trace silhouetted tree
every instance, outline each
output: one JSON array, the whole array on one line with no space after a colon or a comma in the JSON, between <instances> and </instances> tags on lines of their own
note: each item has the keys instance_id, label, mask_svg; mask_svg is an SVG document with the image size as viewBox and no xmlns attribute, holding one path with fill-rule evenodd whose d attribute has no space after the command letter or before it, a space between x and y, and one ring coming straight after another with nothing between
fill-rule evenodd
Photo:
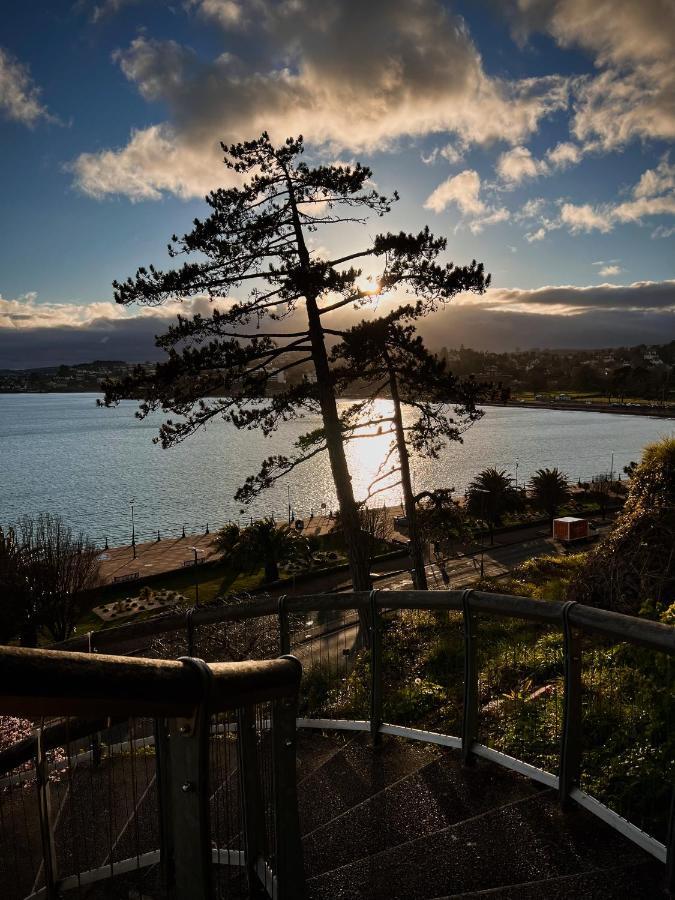
<instances>
[{"instance_id":1,"label":"silhouetted tree","mask_svg":"<svg viewBox=\"0 0 675 900\"><path fill-rule=\"evenodd\" d=\"M282 147L274 147L265 132L259 139L224 148L226 166L243 179L241 186L213 191L205 199L212 213L180 239L174 235L168 252L173 256L196 254L198 258L166 272L142 268L124 283L113 283L118 303L162 304L167 300L198 296L223 297L245 284L251 286L247 297L209 315L182 319L157 342L170 356L149 375L142 370L119 384L105 384L107 404L126 396L142 396L141 417L156 409L180 415L179 421L167 420L159 433L165 447L182 440L217 415L242 428L260 428L267 436L283 421L320 410L323 422L323 441L298 444L296 455L268 457L257 476L250 477L236 496L245 502L314 455L327 449L340 508L354 589L370 588L367 554L359 535L360 525L344 449L356 413L339 415L326 346L326 317L336 310L365 303L373 293L410 292L429 308L452 298L459 291L483 291L489 280L475 260L467 268L436 262L447 243L425 229L418 234L379 234L363 249L329 260L311 256L306 233L341 222L364 223L363 213L385 214L397 196L385 197L369 186L370 170L360 165L311 167L297 159L303 152L302 138L288 139ZM259 402L271 377L311 361L317 380L289 387L263 404ZM359 289L357 281L362 272L349 264L355 259L378 258L382 269L375 291ZM303 310L307 325L298 331L269 329L270 325Z\"/></svg>"},{"instance_id":2,"label":"silhouetted tree","mask_svg":"<svg viewBox=\"0 0 675 900\"><path fill-rule=\"evenodd\" d=\"M445 586L449 585L449 576L447 570L448 561L456 549L457 543L466 543L470 538L467 511L457 500L453 499L453 489L438 489L419 493L416 499L418 503L417 514L418 528L424 543L431 545L434 560L438 567Z\"/></svg>"},{"instance_id":3,"label":"silhouetted tree","mask_svg":"<svg viewBox=\"0 0 675 900\"><path fill-rule=\"evenodd\" d=\"M364 321L343 333L341 342L333 348L332 357L339 363L335 374L336 384L345 390L355 379L369 385L371 395L366 417L372 430L371 435L392 434L393 439L374 480L370 485L367 499L382 491L401 485L408 528L416 589L427 590L423 541L417 525L416 503L410 469L410 453L435 460L448 441L462 441L462 433L483 414L475 406L478 389L473 380L461 382L448 372L445 361L427 350L413 323L424 311L423 305L405 306L373 321ZM391 416L375 416L371 403L378 394L390 395L394 410ZM405 424L402 407L405 403L416 416L409 424Z\"/></svg>"},{"instance_id":4,"label":"silhouetted tree","mask_svg":"<svg viewBox=\"0 0 675 900\"><path fill-rule=\"evenodd\" d=\"M18 635L23 646L36 646L39 627L36 610L32 602L26 570L26 559L15 529L10 527L6 530L0 529L0 618L0 643L7 643Z\"/></svg>"},{"instance_id":5,"label":"silhouetted tree","mask_svg":"<svg viewBox=\"0 0 675 900\"><path fill-rule=\"evenodd\" d=\"M551 526L561 506L569 499L570 495L567 477L556 468L543 468L537 470L531 479L530 483L533 501L536 506L547 514Z\"/></svg>"},{"instance_id":6,"label":"silhouetted tree","mask_svg":"<svg viewBox=\"0 0 675 900\"><path fill-rule=\"evenodd\" d=\"M517 511L522 506L522 499L517 489L513 486L511 477L507 475L505 470L498 470L491 466L477 475L467 489L467 508L472 515L480 518L488 524L491 545L494 543L494 528L501 524L503 516L511 512Z\"/></svg>"},{"instance_id":7,"label":"silhouetted tree","mask_svg":"<svg viewBox=\"0 0 675 900\"><path fill-rule=\"evenodd\" d=\"M42 514L34 518L25 517L0 540L0 594L6 596L6 591L18 588L17 599L13 605L16 616L15 634L19 634L23 644L35 646L40 628L45 628L56 642L67 638L89 603L88 593L100 585L98 550L81 533L77 535L57 516Z\"/></svg>"},{"instance_id":8,"label":"silhouetted tree","mask_svg":"<svg viewBox=\"0 0 675 900\"><path fill-rule=\"evenodd\" d=\"M640 461L632 472L626 502L613 527L588 554L584 564L570 584L566 598L632 615L664 616L663 620L672 622L672 618L664 615L669 610L675 612L675 505L675 438L668 437L645 447ZM668 695L668 704L672 707L672 695ZM602 484L609 484L609 479L603 479Z\"/></svg>"},{"instance_id":9,"label":"silhouetted tree","mask_svg":"<svg viewBox=\"0 0 675 900\"><path fill-rule=\"evenodd\" d=\"M255 571L262 564L264 568L264 582L271 582L279 580L279 568L281 564L297 561L308 562L310 555L306 539L289 526L278 526L271 517L253 522L249 527L240 529L235 525L227 525L217 534L216 545L225 551L230 562L250 571Z\"/></svg>"},{"instance_id":10,"label":"silhouetted tree","mask_svg":"<svg viewBox=\"0 0 675 900\"><path fill-rule=\"evenodd\" d=\"M590 499L597 503L603 520L605 519L611 499L612 489L612 480L609 474L600 474L592 478L588 495Z\"/></svg>"}]
</instances>

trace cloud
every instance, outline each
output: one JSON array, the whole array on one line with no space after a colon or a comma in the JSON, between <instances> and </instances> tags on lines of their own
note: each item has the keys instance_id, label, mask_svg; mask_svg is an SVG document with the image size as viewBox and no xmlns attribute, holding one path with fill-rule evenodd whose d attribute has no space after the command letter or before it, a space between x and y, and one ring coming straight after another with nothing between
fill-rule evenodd
<instances>
[{"instance_id":1,"label":"cloud","mask_svg":"<svg viewBox=\"0 0 675 900\"><path fill-rule=\"evenodd\" d=\"M572 232L597 230L604 233L611 231L616 225L629 223L640 224L645 217L675 215L675 166L671 165L666 154L661 160L655 169L646 170L632 190L632 199L617 203L608 203L596 206L588 204L576 205L569 203L564 203L561 208L561 223L570 227Z\"/></svg>"},{"instance_id":2,"label":"cloud","mask_svg":"<svg viewBox=\"0 0 675 900\"><path fill-rule=\"evenodd\" d=\"M165 191L187 200L197 195L202 196L226 181L226 171L222 165L222 154L216 144L206 147L179 140L174 130L168 125L156 125L143 130L133 131L129 142L123 149L81 154L71 167L79 188L92 197L99 198L112 194L123 194L133 201L159 200Z\"/></svg>"},{"instance_id":3,"label":"cloud","mask_svg":"<svg viewBox=\"0 0 675 900\"><path fill-rule=\"evenodd\" d=\"M614 276L618 275L624 271L619 265L613 264L615 265L606 265L600 268L598 272L599 275L605 277L610 276Z\"/></svg>"},{"instance_id":4,"label":"cloud","mask_svg":"<svg viewBox=\"0 0 675 900\"><path fill-rule=\"evenodd\" d=\"M581 148L577 145L570 142L562 142L557 144L554 148L548 150L546 154L549 163L556 168L560 169L564 169L576 164L581 160L582 156Z\"/></svg>"},{"instance_id":5,"label":"cloud","mask_svg":"<svg viewBox=\"0 0 675 900\"><path fill-rule=\"evenodd\" d=\"M518 146L501 154L497 161L496 169L499 176L508 186L515 186L527 179L532 179L548 173L549 169L545 161L535 159L532 155L530 150L522 146Z\"/></svg>"},{"instance_id":6,"label":"cloud","mask_svg":"<svg viewBox=\"0 0 675 900\"><path fill-rule=\"evenodd\" d=\"M517 347L600 347L662 342L675 326L675 280L660 282L643 281L627 285L545 286L537 289L491 288L484 296L466 295L420 322L420 331L432 347L465 345L481 349L502 350ZM204 297L175 307L128 309L109 302L86 304L40 304L34 294L12 300L0 300L0 357L3 367L10 368L83 362L95 359L118 359L132 362L162 358L162 354L154 347L154 336L164 330L178 311L207 313L211 307ZM376 309L341 310L331 316L331 325L342 329L357 320L388 312L398 302L392 299ZM300 324L301 311L284 320L283 327L291 331ZM225 299L219 302L226 306L230 301Z\"/></svg>"},{"instance_id":7,"label":"cloud","mask_svg":"<svg viewBox=\"0 0 675 900\"><path fill-rule=\"evenodd\" d=\"M57 121L49 112L46 106L40 100L41 90L32 80L29 69L0 46L0 113L9 119L33 128L41 120L52 122Z\"/></svg>"},{"instance_id":8,"label":"cloud","mask_svg":"<svg viewBox=\"0 0 675 900\"><path fill-rule=\"evenodd\" d=\"M219 140L228 142L256 136L265 128L276 141L301 132L311 144L332 154L390 149L402 138L452 132L463 146L503 141L518 145L536 130L543 117L567 106L567 80L559 75L511 81L488 76L462 19L450 13L439 0L341 0L277 2L262 0L231 3L201 0L190 7L225 30L245 28L261 51L252 63L226 52L207 60L174 43L141 36L115 58L142 97L166 105L169 118L132 134L126 146L81 155L73 165L76 183L85 192L98 197L119 192L135 199L155 199L166 191L196 197L227 177L220 161ZM180 177L170 174L180 166Z\"/></svg>"},{"instance_id":9,"label":"cloud","mask_svg":"<svg viewBox=\"0 0 675 900\"><path fill-rule=\"evenodd\" d=\"M455 203L463 213L478 215L484 212L486 208L480 197L481 180L477 170L467 169L457 175L449 177L437 187L425 201L424 208L429 209L437 213L443 212L451 203Z\"/></svg>"},{"instance_id":10,"label":"cloud","mask_svg":"<svg viewBox=\"0 0 675 900\"><path fill-rule=\"evenodd\" d=\"M435 163L439 156L443 158L452 165L457 164L462 161L464 155L466 150L466 146L458 146L452 143L449 143L442 147L436 147L428 154L422 154L421 157L424 164L429 165Z\"/></svg>"},{"instance_id":11,"label":"cloud","mask_svg":"<svg viewBox=\"0 0 675 900\"><path fill-rule=\"evenodd\" d=\"M661 225L654 229L651 235L652 239L663 239L668 238L675 235L675 226L671 226L669 227Z\"/></svg>"},{"instance_id":12,"label":"cloud","mask_svg":"<svg viewBox=\"0 0 675 900\"><path fill-rule=\"evenodd\" d=\"M529 243L541 241L546 237L547 231L545 227L542 226L532 232L525 233L525 238Z\"/></svg>"},{"instance_id":13,"label":"cloud","mask_svg":"<svg viewBox=\"0 0 675 900\"><path fill-rule=\"evenodd\" d=\"M90 20L94 23L99 22L120 12L124 7L137 4L141 0L104 0L104 2L93 5L90 15Z\"/></svg>"},{"instance_id":14,"label":"cloud","mask_svg":"<svg viewBox=\"0 0 675 900\"><path fill-rule=\"evenodd\" d=\"M130 321L134 319L170 320L179 315L207 314L214 308L225 309L233 302L227 298L216 298L213 302L204 296L170 303L157 307L145 306L137 309L117 304L111 301L94 301L86 304L74 303L50 303L40 302L36 293L30 292L17 298L9 299L0 296L0 329L16 331L29 330L36 328L55 329L64 327L86 328L97 322Z\"/></svg>"},{"instance_id":15,"label":"cloud","mask_svg":"<svg viewBox=\"0 0 675 900\"><path fill-rule=\"evenodd\" d=\"M481 233L486 226L501 223L510 220L511 216L510 211L504 207L500 207L492 210L485 215L472 220L469 224L470 231L474 234Z\"/></svg>"},{"instance_id":16,"label":"cloud","mask_svg":"<svg viewBox=\"0 0 675 900\"><path fill-rule=\"evenodd\" d=\"M511 10L517 32L523 37L534 31L549 32L562 47L578 45L591 54L599 71L597 75L577 79L574 86L574 112L571 132L590 150L609 151L620 147L634 139L659 139L672 140L675 136L675 5L669 0L579 0L511 0Z\"/></svg>"},{"instance_id":17,"label":"cloud","mask_svg":"<svg viewBox=\"0 0 675 900\"><path fill-rule=\"evenodd\" d=\"M670 165L669 156L666 154L660 161L656 168L647 170L643 173L633 190L633 196L638 199L652 197L665 192L675 190L675 165Z\"/></svg>"},{"instance_id":18,"label":"cloud","mask_svg":"<svg viewBox=\"0 0 675 900\"><path fill-rule=\"evenodd\" d=\"M571 203L564 203L561 208L560 219L562 224L568 226L572 233L587 232L597 230L603 233L607 233L612 230L613 224L609 207L604 209L596 208L589 204L576 205Z\"/></svg>"},{"instance_id":19,"label":"cloud","mask_svg":"<svg viewBox=\"0 0 675 900\"><path fill-rule=\"evenodd\" d=\"M646 313L665 312L672 313L675 321L675 279L660 282L640 281L625 285L608 284L587 286L551 285L531 289L511 288L492 288L481 296L468 295L460 300L461 305L478 305L495 313L529 312L544 315L561 314L573 316L602 311L620 313L628 311Z\"/></svg>"}]
</instances>

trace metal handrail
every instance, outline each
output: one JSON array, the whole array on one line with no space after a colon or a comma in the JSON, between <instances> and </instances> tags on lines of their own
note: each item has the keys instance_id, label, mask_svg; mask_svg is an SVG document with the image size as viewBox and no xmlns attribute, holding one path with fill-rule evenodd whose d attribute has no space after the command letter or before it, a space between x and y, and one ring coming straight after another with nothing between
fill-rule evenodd
<instances>
[{"instance_id":1,"label":"metal handrail","mask_svg":"<svg viewBox=\"0 0 675 900\"><path fill-rule=\"evenodd\" d=\"M0 752L0 773L7 773L32 761L32 773L20 772L1 780L10 784L14 778L33 780L39 813L42 859L31 897L57 898L64 891L160 863L171 896L179 900L195 900L212 895L212 864L245 866L251 892L263 885L270 896L283 900L300 897L305 890L296 792L295 737L298 693L303 667L293 656L255 662L207 663L191 656L171 661L0 646L0 713L40 718L57 715L65 718L38 728L33 734ZM154 747L155 775L159 797L160 849L113 863L111 853L99 868L59 875L53 834L58 820L51 811L47 751L102 732L136 717L153 718L153 732L139 739L143 747ZM257 781L263 777L259 764L254 711L261 703L267 711L263 726L270 731L273 749L269 766L275 790L272 805L277 848L268 864L268 848L248 829L244 833L242 850L212 848L209 779L210 760L209 739L233 727L240 751L241 790L240 799L245 824L264 818ZM69 780L83 757L80 751L64 758ZM127 744L132 760L140 745L130 732ZM219 724L218 713L236 714L235 723ZM83 755L96 767L93 747ZM45 887L35 890L41 872ZM108 758L115 747L107 744Z\"/></svg>"},{"instance_id":2,"label":"metal handrail","mask_svg":"<svg viewBox=\"0 0 675 900\"><path fill-rule=\"evenodd\" d=\"M577 603L569 615L572 626L587 632L648 647L675 656L675 628L652 620L630 616ZM99 651L116 648L128 641L147 636L154 636L185 627L185 613L171 612L136 623L131 623L72 638L59 644L52 645L53 649L72 651L93 646ZM477 613L487 613L549 624L562 624L564 603L502 594L471 591L470 608ZM462 610L464 591L379 591L375 601L380 609ZM196 626L276 615L278 611L278 601L274 597L222 607L208 606L195 609L190 621ZM366 591L341 594L311 594L284 598L287 612L302 612L326 609L335 611L359 609L369 610L371 593Z\"/></svg>"},{"instance_id":3,"label":"metal handrail","mask_svg":"<svg viewBox=\"0 0 675 900\"><path fill-rule=\"evenodd\" d=\"M203 686L198 672L180 662L118 656L8 647L1 647L0 653L0 709L1 713L37 717L59 715L86 717L98 717L103 709L110 715L139 716L188 716L203 698ZM214 663L208 667L214 679L208 704L211 712L251 705L261 701L291 696L297 692L301 674L300 665L291 659Z\"/></svg>"},{"instance_id":4,"label":"metal handrail","mask_svg":"<svg viewBox=\"0 0 675 900\"><path fill-rule=\"evenodd\" d=\"M285 598L281 601L271 598L224 607L206 607L195 610L190 619L193 626L271 616L279 616L281 651L289 650L288 616L294 612L359 610L364 621L371 622L372 638L376 643L377 633L373 630L381 611L405 610L454 611L462 613L464 621L466 669L465 673L464 720L461 736L434 734L383 722L381 713L382 693L377 676L380 669L375 665L371 679L371 721L301 719L298 724L303 727L329 727L370 731L375 739L386 733L460 748L467 763L475 756L484 757L558 789L562 805L566 806L572 800L588 809L668 865L671 888L675 891L675 803L666 847L579 789L581 728L581 640L586 633L625 642L671 656L675 655L675 628L661 623L584 605L469 590L431 591L410 590L306 595ZM544 771L478 743L475 730L476 678L474 624L478 615L493 615L557 627L564 637L565 702L562 740L559 753L559 775ZM70 649L90 642L97 649L116 646L144 635L153 635L185 627L185 615L174 612L139 623L123 625L82 638L72 639L59 646Z\"/></svg>"}]
</instances>

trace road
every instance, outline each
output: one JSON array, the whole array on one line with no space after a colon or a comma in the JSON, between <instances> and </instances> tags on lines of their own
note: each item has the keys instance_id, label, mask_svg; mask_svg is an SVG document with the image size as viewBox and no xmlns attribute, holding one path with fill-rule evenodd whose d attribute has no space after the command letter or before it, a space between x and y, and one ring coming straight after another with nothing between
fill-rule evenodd
<instances>
[{"instance_id":1,"label":"road","mask_svg":"<svg viewBox=\"0 0 675 900\"><path fill-rule=\"evenodd\" d=\"M508 574L513 568L530 559L542 556L560 555L560 545L549 536L549 531L539 526L518 532L507 533L496 538L494 546L486 546L484 550L483 567L485 576L496 577ZM302 638L297 631L292 651L307 665L311 658L336 659L350 651L357 636L358 622L355 615L345 615L344 619L322 624L314 622L312 615L308 613ZM474 583L480 574L480 551L450 560L445 567L450 581L446 588L437 565L430 564L426 567L429 590L461 589ZM406 570L379 577L375 584L379 590L409 590L413 588L411 573ZM596 530L601 535L609 525L600 525ZM350 586L345 586L340 592L350 591Z\"/></svg>"}]
</instances>

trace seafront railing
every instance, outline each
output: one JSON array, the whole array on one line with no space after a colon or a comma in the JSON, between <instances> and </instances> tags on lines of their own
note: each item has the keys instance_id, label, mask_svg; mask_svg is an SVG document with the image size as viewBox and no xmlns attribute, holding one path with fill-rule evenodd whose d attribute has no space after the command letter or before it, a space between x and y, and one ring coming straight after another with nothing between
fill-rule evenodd
<instances>
[{"instance_id":1,"label":"seafront railing","mask_svg":"<svg viewBox=\"0 0 675 900\"><path fill-rule=\"evenodd\" d=\"M675 890L675 831L672 807L675 760L667 754L674 744L675 704L675 627L569 602L547 601L466 590L429 592L382 591L294 596L175 611L138 623L119 626L68 641L63 647L177 655L182 651L213 659L232 658L231 654L293 653L303 664L297 727L370 731L375 742L386 734L457 748L468 765L483 757L558 791L562 806L581 805L668 866L670 888Z\"/></svg>"},{"instance_id":2,"label":"seafront railing","mask_svg":"<svg viewBox=\"0 0 675 900\"><path fill-rule=\"evenodd\" d=\"M184 900L262 893L280 900L302 897L304 887L295 775L295 736L300 666L295 658L209 665L193 656L171 661L0 647L0 714L32 720L37 727L30 735L0 752L0 881L3 898L57 898L65 895L90 896L98 883L114 879L118 896L153 894Z\"/></svg>"}]
</instances>

